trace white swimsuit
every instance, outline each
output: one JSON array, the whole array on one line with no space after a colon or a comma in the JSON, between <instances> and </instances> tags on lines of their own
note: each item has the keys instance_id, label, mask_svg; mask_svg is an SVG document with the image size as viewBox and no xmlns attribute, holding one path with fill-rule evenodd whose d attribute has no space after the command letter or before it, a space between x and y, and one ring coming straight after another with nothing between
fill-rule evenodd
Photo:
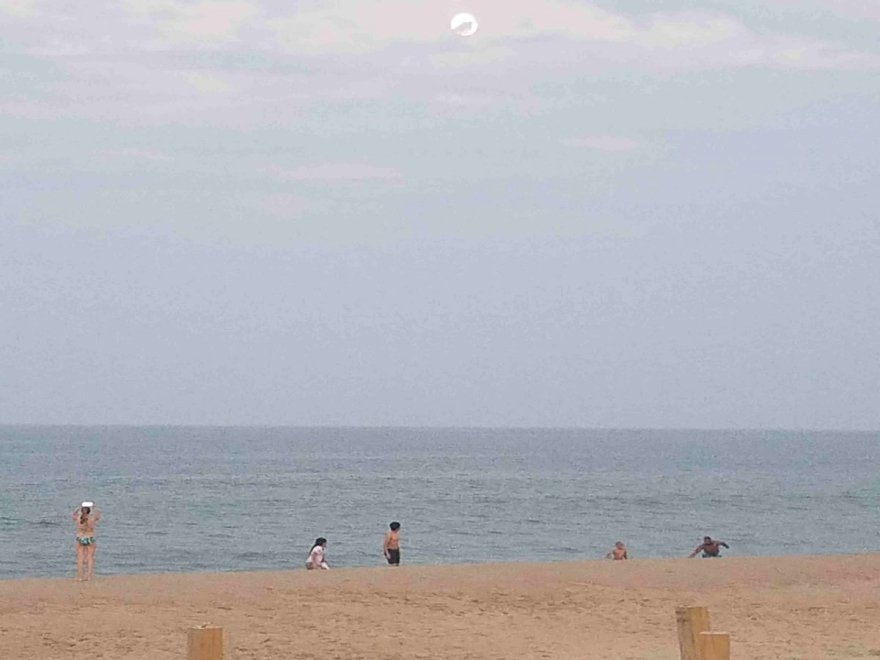
<instances>
[{"instance_id":1,"label":"white swimsuit","mask_svg":"<svg viewBox=\"0 0 880 660\"><path fill-rule=\"evenodd\" d=\"M325 560L325 552L323 547L319 545L312 549L306 562L307 569L330 569Z\"/></svg>"}]
</instances>

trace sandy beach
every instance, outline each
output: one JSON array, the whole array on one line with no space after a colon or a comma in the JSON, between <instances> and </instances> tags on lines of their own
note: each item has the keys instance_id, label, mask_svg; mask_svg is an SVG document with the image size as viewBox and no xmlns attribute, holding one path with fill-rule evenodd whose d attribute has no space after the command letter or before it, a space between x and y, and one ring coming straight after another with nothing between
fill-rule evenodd
<instances>
[{"instance_id":1,"label":"sandy beach","mask_svg":"<svg viewBox=\"0 0 880 660\"><path fill-rule=\"evenodd\" d=\"M345 569L316 572L305 571L100 577L88 584L65 578L0 581L0 658L24 660L124 660L178 660L185 657L187 628L204 624L221 625L226 631L227 659L339 658L525 658L676 659L678 655L673 608L678 605L708 605L714 629L732 633L732 656L739 659L880 658L880 555L865 556L598 561L545 564L507 564Z\"/></svg>"}]
</instances>

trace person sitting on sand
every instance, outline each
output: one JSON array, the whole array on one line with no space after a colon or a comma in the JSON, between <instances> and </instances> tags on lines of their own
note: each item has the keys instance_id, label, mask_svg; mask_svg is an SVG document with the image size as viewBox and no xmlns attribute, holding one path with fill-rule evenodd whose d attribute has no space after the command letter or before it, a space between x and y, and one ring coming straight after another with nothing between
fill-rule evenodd
<instances>
[{"instance_id":1,"label":"person sitting on sand","mask_svg":"<svg viewBox=\"0 0 880 660\"><path fill-rule=\"evenodd\" d=\"M621 560L628 560L628 552L626 547L622 541L617 541L611 551L606 555L606 559Z\"/></svg>"},{"instance_id":2,"label":"person sitting on sand","mask_svg":"<svg viewBox=\"0 0 880 660\"><path fill-rule=\"evenodd\" d=\"M390 530L385 535L383 546L383 553L389 565L395 566L399 566L400 562L399 530L401 526L399 522L391 522L389 526Z\"/></svg>"},{"instance_id":3,"label":"person sitting on sand","mask_svg":"<svg viewBox=\"0 0 880 660\"><path fill-rule=\"evenodd\" d=\"M329 568L325 558L325 550L327 543L327 539L323 537L318 537L311 549L306 562L306 568L310 570L321 569L328 570Z\"/></svg>"},{"instance_id":4,"label":"person sitting on sand","mask_svg":"<svg viewBox=\"0 0 880 660\"><path fill-rule=\"evenodd\" d=\"M688 556L691 558L702 552L702 558L715 558L721 556L720 551L720 547L729 548L729 545L722 541L714 540L710 536L705 536L702 543Z\"/></svg>"},{"instance_id":5,"label":"person sitting on sand","mask_svg":"<svg viewBox=\"0 0 880 660\"><path fill-rule=\"evenodd\" d=\"M77 562L77 579L81 581L89 581L93 575L96 546L96 526L100 519L101 515L91 502L84 502L72 512L71 517L76 525L75 543Z\"/></svg>"}]
</instances>

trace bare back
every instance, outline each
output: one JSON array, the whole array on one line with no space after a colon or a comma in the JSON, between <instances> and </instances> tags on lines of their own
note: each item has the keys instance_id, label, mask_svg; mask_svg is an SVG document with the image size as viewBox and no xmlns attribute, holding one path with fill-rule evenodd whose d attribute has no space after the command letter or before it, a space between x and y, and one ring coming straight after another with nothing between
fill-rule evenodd
<instances>
[{"instance_id":1,"label":"bare back","mask_svg":"<svg viewBox=\"0 0 880 660\"><path fill-rule=\"evenodd\" d=\"M96 526L100 518L100 514L95 512L94 512L84 516L78 513L74 516L77 532L77 536L82 538L95 536Z\"/></svg>"}]
</instances>

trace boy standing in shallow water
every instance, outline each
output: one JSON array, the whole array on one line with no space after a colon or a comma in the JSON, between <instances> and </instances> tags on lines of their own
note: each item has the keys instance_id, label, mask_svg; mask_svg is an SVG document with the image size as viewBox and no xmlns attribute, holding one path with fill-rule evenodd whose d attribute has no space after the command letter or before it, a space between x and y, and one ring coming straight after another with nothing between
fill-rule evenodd
<instances>
[{"instance_id":1,"label":"boy standing in shallow water","mask_svg":"<svg viewBox=\"0 0 880 660\"><path fill-rule=\"evenodd\" d=\"M401 526L399 522L391 522L389 526L390 530L385 535L383 546L383 553L389 565L395 566L399 566L400 561L399 531Z\"/></svg>"}]
</instances>

